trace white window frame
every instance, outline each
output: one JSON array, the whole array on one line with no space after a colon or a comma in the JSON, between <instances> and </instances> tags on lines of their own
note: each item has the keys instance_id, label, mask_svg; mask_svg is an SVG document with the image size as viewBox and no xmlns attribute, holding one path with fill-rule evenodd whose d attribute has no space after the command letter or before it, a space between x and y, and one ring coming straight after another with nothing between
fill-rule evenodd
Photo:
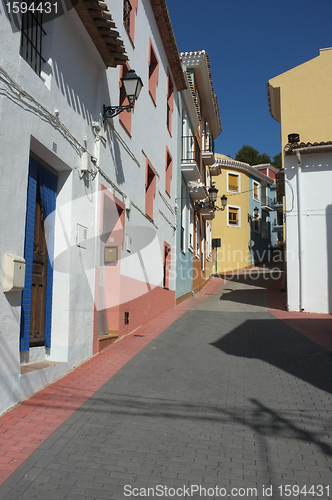
<instances>
[{"instance_id":1,"label":"white window frame","mask_svg":"<svg viewBox=\"0 0 332 500\"><path fill-rule=\"evenodd\" d=\"M236 172L228 171L227 172L227 192L234 193L240 193L241 191L241 182L240 184L241 179L240 174ZM238 189L237 191L229 189L229 175L237 176L238 178Z\"/></svg>"},{"instance_id":2,"label":"white window frame","mask_svg":"<svg viewBox=\"0 0 332 500\"><path fill-rule=\"evenodd\" d=\"M188 211L186 199L187 195L187 190L186 183L182 181L181 190L181 232L182 230L182 226L184 230L182 246L180 250L184 254L186 253L187 245L186 246L187 241L188 223L187 224Z\"/></svg>"},{"instance_id":3,"label":"white window frame","mask_svg":"<svg viewBox=\"0 0 332 500\"><path fill-rule=\"evenodd\" d=\"M228 227L239 228L241 227L241 207L232 205L231 206L227 205L227 225ZM238 223L237 225L231 224L229 222L229 210L230 208L239 210L238 211Z\"/></svg>"},{"instance_id":4,"label":"white window frame","mask_svg":"<svg viewBox=\"0 0 332 500\"><path fill-rule=\"evenodd\" d=\"M253 200L257 201L258 203L260 200L260 185L257 181L253 181ZM257 199L255 196L255 192L254 188L255 184L257 187L257 191L258 195Z\"/></svg>"},{"instance_id":5,"label":"white window frame","mask_svg":"<svg viewBox=\"0 0 332 500\"><path fill-rule=\"evenodd\" d=\"M212 254L212 229L210 224L209 221L206 221L206 260L209 261Z\"/></svg>"},{"instance_id":6,"label":"white window frame","mask_svg":"<svg viewBox=\"0 0 332 500\"><path fill-rule=\"evenodd\" d=\"M198 216L196 214L195 219L195 257L198 259L200 259L201 239L200 221Z\"/></svg>"},{"instance_id":7,"label":"white window frame","mask_svg":"<svg viewBox=\"0 0 332 500\"><path fill-rule=\"evenodd\" d=\"M188 248L193 254L194 249L193 245L194 239L194 210L192 206L193 205L190 205L189 214L189 233L188 244Z\"/></svg>"}]
</instances>

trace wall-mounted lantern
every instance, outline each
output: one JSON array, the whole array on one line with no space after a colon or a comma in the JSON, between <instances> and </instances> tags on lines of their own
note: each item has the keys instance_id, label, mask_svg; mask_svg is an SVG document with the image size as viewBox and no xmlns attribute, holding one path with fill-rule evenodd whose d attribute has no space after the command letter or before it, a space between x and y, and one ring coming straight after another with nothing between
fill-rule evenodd
<instances>
[{"instance_id":1,"label":"wall-mounted lantern","mask_svg":"<svg viewBox=\"0 0 332 500\"><path fill-rule=\"evenodd\" d=\"M259 210L256 206L253 211L253 217L252 215L248 213L248 222L250 222L252 220L257 220L259 216Z\"/></svg>"},{"instance_id":2,"label":"wall-mounted lantern","mask_svg":"<svg viewBox=\"0 0 332 500\"><path fill-rule=\"evenodd\" d=\"M135 72L132 68L126 75L121 78L122 84L127 97L130 104L125 105L113 106L103 106L103 118L106 119L115 117L123 111L131 112L134 106L135 102L138 98L142 88L143 84L141 79Z\"/></svg>"}]
</instances>

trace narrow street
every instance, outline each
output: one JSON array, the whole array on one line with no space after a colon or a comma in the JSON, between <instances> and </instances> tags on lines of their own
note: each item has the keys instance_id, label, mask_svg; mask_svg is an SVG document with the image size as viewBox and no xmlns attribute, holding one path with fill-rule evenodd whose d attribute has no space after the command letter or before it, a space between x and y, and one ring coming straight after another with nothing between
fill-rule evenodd
<instances>
[{"instance_id":1,"label":"narrow street","mask_svg":"<svg viewBox=\"0 0 332 500\"><path fill-rule=\"evenodd\" d=\"M29 498L65 500L120 499L133 497L190 498L332 498L332 353L291 326L292 318L285 322L269 312L268 273L262 273L257 280L245 275L228 280L219 292L205 290L205 300L189 299L191 307L129 360L56 429L0 486L0 499L11 500ZM121 356L119 345L144 340L144 333L138 331L103 351L104 364L112 365L115 356ZM81 387L85 386L104 365L98 365L98 356L87 362ZM312 321L331 333L331 317L319 320L304 315L307 331ZM0 418L0 422L16 410L25 408L29 419L29 400ZM60 382L65 391L66 376ZM13 427L20 424L15 416ZM38 431L43 432L43 421Z\"/></svg>"}]
</instances>

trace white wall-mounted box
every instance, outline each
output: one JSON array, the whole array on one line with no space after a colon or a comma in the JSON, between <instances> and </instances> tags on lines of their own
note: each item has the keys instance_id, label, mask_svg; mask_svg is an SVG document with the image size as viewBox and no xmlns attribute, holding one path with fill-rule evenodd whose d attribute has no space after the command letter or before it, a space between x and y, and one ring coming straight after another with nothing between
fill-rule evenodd
<instances>
[{"instance_id":1,"label":"white wall-mounted box","mask_svg":"<svg viewBox=\"0 0 332 500\"><path fill-rule=\"evenodd\" d=\"M12 255L7 253L5 257L4 276L4 292L11 292L22 291L24 287L25 279L25 259L21 257Z\"/></svg>"}]
</instances>

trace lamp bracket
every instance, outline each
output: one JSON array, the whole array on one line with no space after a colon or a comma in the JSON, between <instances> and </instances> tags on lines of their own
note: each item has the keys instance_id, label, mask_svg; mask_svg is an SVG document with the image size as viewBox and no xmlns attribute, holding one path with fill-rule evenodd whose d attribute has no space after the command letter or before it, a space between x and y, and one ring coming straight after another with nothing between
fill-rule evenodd
<instances>
[{"instance_id":1,"label":"lamp bracket","mask_svg":"<svg viewBox=\"0 0 332 500\"><path fill-rule=\"evenodd\" d=\"M197 201L196 203L195 201L195 208L198 209L202 208L206 208L210 210L217 211L224 211L226 207L217 207L219 206L215 205L215 202L208 202L206 203L201 201Z\"/></svg>"},{"instance_id":2,"label":"lamp bracket","mask_svg":"<svg viewBox=\"0 0 332 500\"><path fill-rule=\"evenodd\" d=\"M108 119L113 118L118 115L122 112L125 111L129 112L133 109L135 100L130 100L129 104L124 106L103 106L103 117L104 119Z\"/></svg>"}]
</instances>

